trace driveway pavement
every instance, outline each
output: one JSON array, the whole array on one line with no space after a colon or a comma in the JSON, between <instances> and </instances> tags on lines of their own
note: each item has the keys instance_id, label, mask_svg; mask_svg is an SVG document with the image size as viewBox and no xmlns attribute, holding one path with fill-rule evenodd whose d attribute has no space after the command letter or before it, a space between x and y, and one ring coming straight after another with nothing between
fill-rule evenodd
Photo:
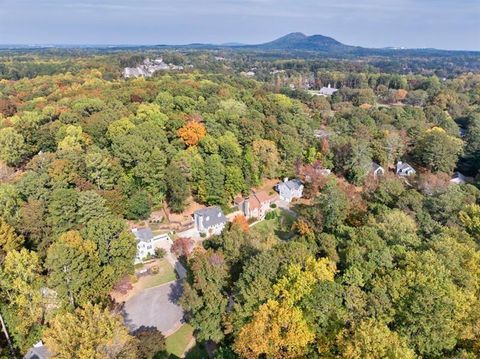
<instances>
[{"instance_id":1,"label":"driveway pavement","mask_svg":"<svg viewBox=\"0 0 480 359\"><path fill-rule=\"evenodd\" d=\"M166 336L170 335L174 332L184 323L183 318L183 311L178 302L182 292L181 281L175 281L160 286L147 289L125 302L123 315L126 326L132 331L143 325L146 326L154 326Z\"/></svg>"}]
</instances>

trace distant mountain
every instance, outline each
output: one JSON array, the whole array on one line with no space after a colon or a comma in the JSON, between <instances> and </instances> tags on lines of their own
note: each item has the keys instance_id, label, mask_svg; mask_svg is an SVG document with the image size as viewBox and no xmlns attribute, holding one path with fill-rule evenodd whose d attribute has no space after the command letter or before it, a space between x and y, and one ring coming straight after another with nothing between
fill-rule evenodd
<instances>
[{"instance_id":1,"label":"distant mountain","mask_svg":"<svg viewBox=\"0 0 480 359\"><path fill-rule=\"evenodd\" d=\"M460 51L429 49L409 49L392 47L386 48L366 48L358 46L353 46L344 44L330 37L319 35L308 36L300 32L293 32L270 42L252 45L244 45L237 43L227 43L219 45L207 44L196 44L176 46L178 48L213 49L228 49L238 51L254 51L282 55L286 53L295 53L301 56L315 56L319 55L331 57L353 57L376 56L396 57L409 56L417 57L434 56L440 57L451 56L480 56L480 52L476 51Z\"/></svg>"},{"instance_id":2,"label":"distant mountain","mask_svg":"<svg viewBox=\"0 0 480 359\"><path fill-rule=\"evenodd\" d=\"M252 46L260 49L269 50L317 51L324 52L330 52L349 51L354 48L354 47L343 44L332 38L320 35L316 35L308 36L299 32L294 32L273 41L262 44Z\"/></svg>"},{"instance_id":3,"label":"distant mountain","mask_svg":"<svg viewBox=\"0 0 480 359\"><path fill-rule=\"evenodd\" d=\"M334 58L346 58L372 56L391 57L426 57L430 56L439 57L459 57L472 56L476 58L480 57L480 51L459 51L432 49L410 49L393 47L379 48L366 48L358 46L353 46L344 44L330 37L319 35L308 36L300 32L294 32L269 42L259 44L247 45L235 42L231 42L220 44L195 43L180 45L128 45L58 45L33 47L28 45L0 45L0 50L5 49L12 49L47 48L51 47L58 48L93 48L114 50L118 50L124 48L135 49L133 48L144 49L154 48L159 49L178 49L234 51L245 52L253 51L271 56L286 57L293 55L303 57L313 57L322 56Z\"/></svg>"}]
</instances>

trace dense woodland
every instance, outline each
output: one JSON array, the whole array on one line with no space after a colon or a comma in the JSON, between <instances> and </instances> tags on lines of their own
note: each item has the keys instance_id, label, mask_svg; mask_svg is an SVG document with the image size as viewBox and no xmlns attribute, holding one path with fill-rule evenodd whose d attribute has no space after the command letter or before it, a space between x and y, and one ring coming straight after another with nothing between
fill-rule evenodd
<instances>
[{"instance_id":1,"label":"dense woodland","mask_svg":"<svg viewBox=\"0 0 480 359\"><path fill-rule=\"evenodd\" d=\"M439 68L435 59L350 61L269 59L251 54L228 54L219 62L211 52L162 53L165 61L193 66L184 72L160 72L147 79L122 79L121 68L137 64L152 53L45 51L0 52L0 311L12 342L13 354L2 334L0 341L4 358L22 354L40 338L61 358L150 358L163 349L163 336L157 332L128 332L108 294L125 275L132 273L136 245L125 221L147 219L152 211L166 204L175 212L182 212L191 197L199 203L229 208L233 198L268 179L300 176L318 166L332 170L333 176L310 175L304 191L309 203L295 206L294 237L290 240L254 235L246 228L235 223L182 258L190 271L181 301L197 339L216 358L445 358L475 358L480 356L480 196L477 180L480 168L480 74L451 63ZM398 160L408 161L417 171L417 176L401 180L390 171ZM305 84L315 89L330 84L340 89L332 98L309 95ZM452 185L449 180L456 169L473 178L470 184ZM387 174L374 180L370 174L373 160L387 169ZM257 78L247 78L240 73L254 67ZM410 63L408 72L401 63Z\"/></svg>"}]
</instances>

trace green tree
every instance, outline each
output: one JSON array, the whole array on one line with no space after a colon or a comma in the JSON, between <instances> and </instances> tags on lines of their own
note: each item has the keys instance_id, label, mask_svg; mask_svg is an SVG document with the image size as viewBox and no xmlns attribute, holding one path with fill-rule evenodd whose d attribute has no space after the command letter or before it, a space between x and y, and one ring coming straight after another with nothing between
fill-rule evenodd
<instances>
[{"instance_id":1,"label":"green tree","mask_svg":"<svg viewBox=\"0 0 480 359\"><path fill-rule=\"evenodd\" d=\"M182 173L179 168L171 164L167 169L168 174L166 178L167 188L167 196L169 203L170 208L175 212L181 212L185 209L187 200L190 193L187 181L185 177Z\"/></svg>"},{"instance_id":2,"label":"green tree","mask_svg":"<svg viewBox=\"0 0 480 359\"><path fill-rule=\"evenodd\" d=\"M450 272L434 253L428 252L413 254L407 257L407 267L398 275L403 279L404 283L389 286L393 291L401 287L401 292L396 295L394 303L396 307L395 326L398 333L406 338L410 346L420 354L426 356L440 356L446 351L453 349L457 342L459 325L465 318L468 299L454 283Z\"/></svg>"},{"instance_id":3,"label":"green tree","mask_svg":"<svg viewBox=\"0 0 480 359\"><path fill-rule=\"evenodd\" d=\"M190 317L189 322L198 332L197 336L198 340L203 341L211 340L216 342L220 342L224 336L221 325L223 316L225 314L228 300L224 292L227 281L228 270L222 255L211 250L203 251L198 250L189 261L189 266L192 274L188 279L184 286L184 292L180 301L183 307Z\"/></svg>"},{"instance_id":4,"label":"green tree","mask_svg":"<svg viewBox=\"0 0 480 359\"><path fill-rule=\"evenodd\" d=\"M27 153L27 148L23 136L19 134L16 130L10 127L0 129L0 160L5 161L9 165L15 166L20 164L25 157Z\"/></svg>"},{"instance_id":5,"label":"green tree","mask_svg":"<svg viewBox=\"0 0 480 359\"><path fill-rule=\"evenodd\" d=\"M327 183L315 201L315 207L321 214L323 218L323 224L326 229L331 230L342 224L346 218L348 213L348 202L345 193L341 190L336 182L332 180Z\"/></svg>"},{"instance_id":6,"label":"green tree","mask_svg":"<svg viewBox=\"0 0 480 359\"><path fill-rule=\"evenodd\" d=\"M52 244L48 250L45 266L49 273L48 280L49 286L57 292L60 299L68 303L73 307L87 303L103 297L108 293L109 288L102 281L100 276L101 272L100 263L96 249L95 243L89 240L84 240L77 231L71 231L62 235Z\"/></svg>"},{"instance_id":7,"label":"green tree","mask_svg":"<svg viewBox=\"0 0 480 359\"><path fill-rule=\"evenodd\" d=\"M83 191L78 196L78 210L77 214L79 223L85 224L92 220L106 217L110 214L108 209L106 206L106 200L94 191Z\"/></svg>"},{"instance_id":8,"label":"green tree","mask_svg":"<svg viewBox=\"0 0 480 359\"><path fill-rule=\"evenodd\" d=\"M207 169L205 176L205 202L210 205L215 204L221 204L225 203L226 195L224 186L225 182L225 168L223 164L219 155L212 155L207 157L205 161L205 166Z\"/></svg>"},{"instance_id":9,"label":"green tree","mask_svg":"<svg viewBox=\"0 0 480 359\"><path fill-rule=\"evenodd\" d=\"M127 202L126 218L134 220L141 219L146 219L150 216L151 212L151 206L149 197L147 192L143 190L144 191L139 191L131 195Z\"/></svg>"},{"instance_id":10,"label":"green tree","mask_svg":"<svg viewBox=\"0 0 480 359\"><path fill-rule=\"evenodd\" d=\"M164 352L166 348L165 343L165 338L161 332L155 327L148 327L142 326L133 332L133 334L138 341L137 358L142 359L148 359L157 358L157 354Z\"/></svg>"},{"instance_id":11,"label":"green tree","mask_svg":"<svg viewBox=\"0 0 480 359\"><path fill-rule=\"evenodd\" d=\"M463 151L463 142L457 138L449 135L441 128L435 127L433 129L427 130L417 143L415 149L415 155L421 164L425 166L429 169L435 172L452 172L456 165L459 157Z\"/></svg>"},{"instance_id":12,"label":"green tree","mask_svg":"<svg viewBox=\"0 0 480 359\"><path fill-rule=\"evenodd\" d=\"M225 169L225 190L229 197L229 199L233 199L238 193L242 192L246 189L246 185L244 179L242 171L239 167L233 166L227 166Z\"/></svg>"},{"instance_id":13,"label":"green tree","mask_svg":"<svg viewBox=\"0 0 480 359\"><path fill-rule=\"evenodd\" d=\"M91 147L85 156L85 163L88 179L92 181L100 189L108 190L112 189L117 182L120 176L121 168L118 162L108 154L108 151L102 150L96 147Z\"/></svg>"},{"instance_id":14,"label":"green tree","mask_svg":"<svg viewBox=\"0 0 480 359\"><path fill-rule=\"evenodd\" d=\"M86 239L95 242L101 265L111 267L111 272L113 276L112 282L120 278L127 273L133 272L133 262L136 252L136 241L133 235L123 220L108 215L107 217L94 219L88 222L82 232L82 236Z\"/></svg>"},{"instance_id":15,"label":"green tree","mask_svg":"<svg viewBox=\"0 0 480 359\"><path fill-rule=\"evenodd\" d=\"M54 190L51 195L48 207L48 212L49 212L47 221L52 226L53 232L58 234L72 229L77 224L78 198L78 192L73 189L58 188Z\"/></svg>"},{"instance_id":16,"label":"green tree","mask_svg":"<svg viewBox=\"0 0 480 359\"><path fill-rule=\"evenodd\" d=\"M275 178L278 173L278 166L280 162L280 158L275 144L273 141L265 140L257 140L252 143L253 162L254 166L260 177Z\"/></svg>"}]
</instances>

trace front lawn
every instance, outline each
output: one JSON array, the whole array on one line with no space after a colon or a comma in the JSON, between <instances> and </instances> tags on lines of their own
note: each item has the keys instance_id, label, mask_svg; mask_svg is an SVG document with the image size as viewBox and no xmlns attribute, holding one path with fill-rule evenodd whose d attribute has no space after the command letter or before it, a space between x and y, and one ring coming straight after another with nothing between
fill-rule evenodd
<instances>
[{"instance_id":1,"label":"front lawn","mask_svg":"<svg viewBox=\"0 0 480 359\"><path fill-rule=\"evenodd\" d=\"M176 279L176 277L174 269L166 259L162 259L157 261L155 265L158 269L158 273L149 275L143 278L142 285L143 289L154 287L170 282Z\"/></svg>"},{"instance_id":2,"label":"front lawn","mask_svg":"<svg viewBox=\"0 0 480 359\"><path fill-rule=\"evenodd\" d=\"M287 211L283 209L277 209L273 212L276 213L276 217L273 219L267 219L260 222L252 226L251 229L252 233L257 233L263 237L265 237L272 234L281 240L287 240L292 238L293 234L291 230L292 225L295 219L293 215Z\"/></svg>"},{"instance_id":3,"label":"front lawn","mask_svg":"<svg viewBox=\"0 0 480 359\"><path fill-rule=\"evenodd\" d=\"M183 354L188 345L192 341L194 328L187 324L182 325L175 333L166 338L166 349L168 353L180 358Z\"/></svg>"}]
</instances>

